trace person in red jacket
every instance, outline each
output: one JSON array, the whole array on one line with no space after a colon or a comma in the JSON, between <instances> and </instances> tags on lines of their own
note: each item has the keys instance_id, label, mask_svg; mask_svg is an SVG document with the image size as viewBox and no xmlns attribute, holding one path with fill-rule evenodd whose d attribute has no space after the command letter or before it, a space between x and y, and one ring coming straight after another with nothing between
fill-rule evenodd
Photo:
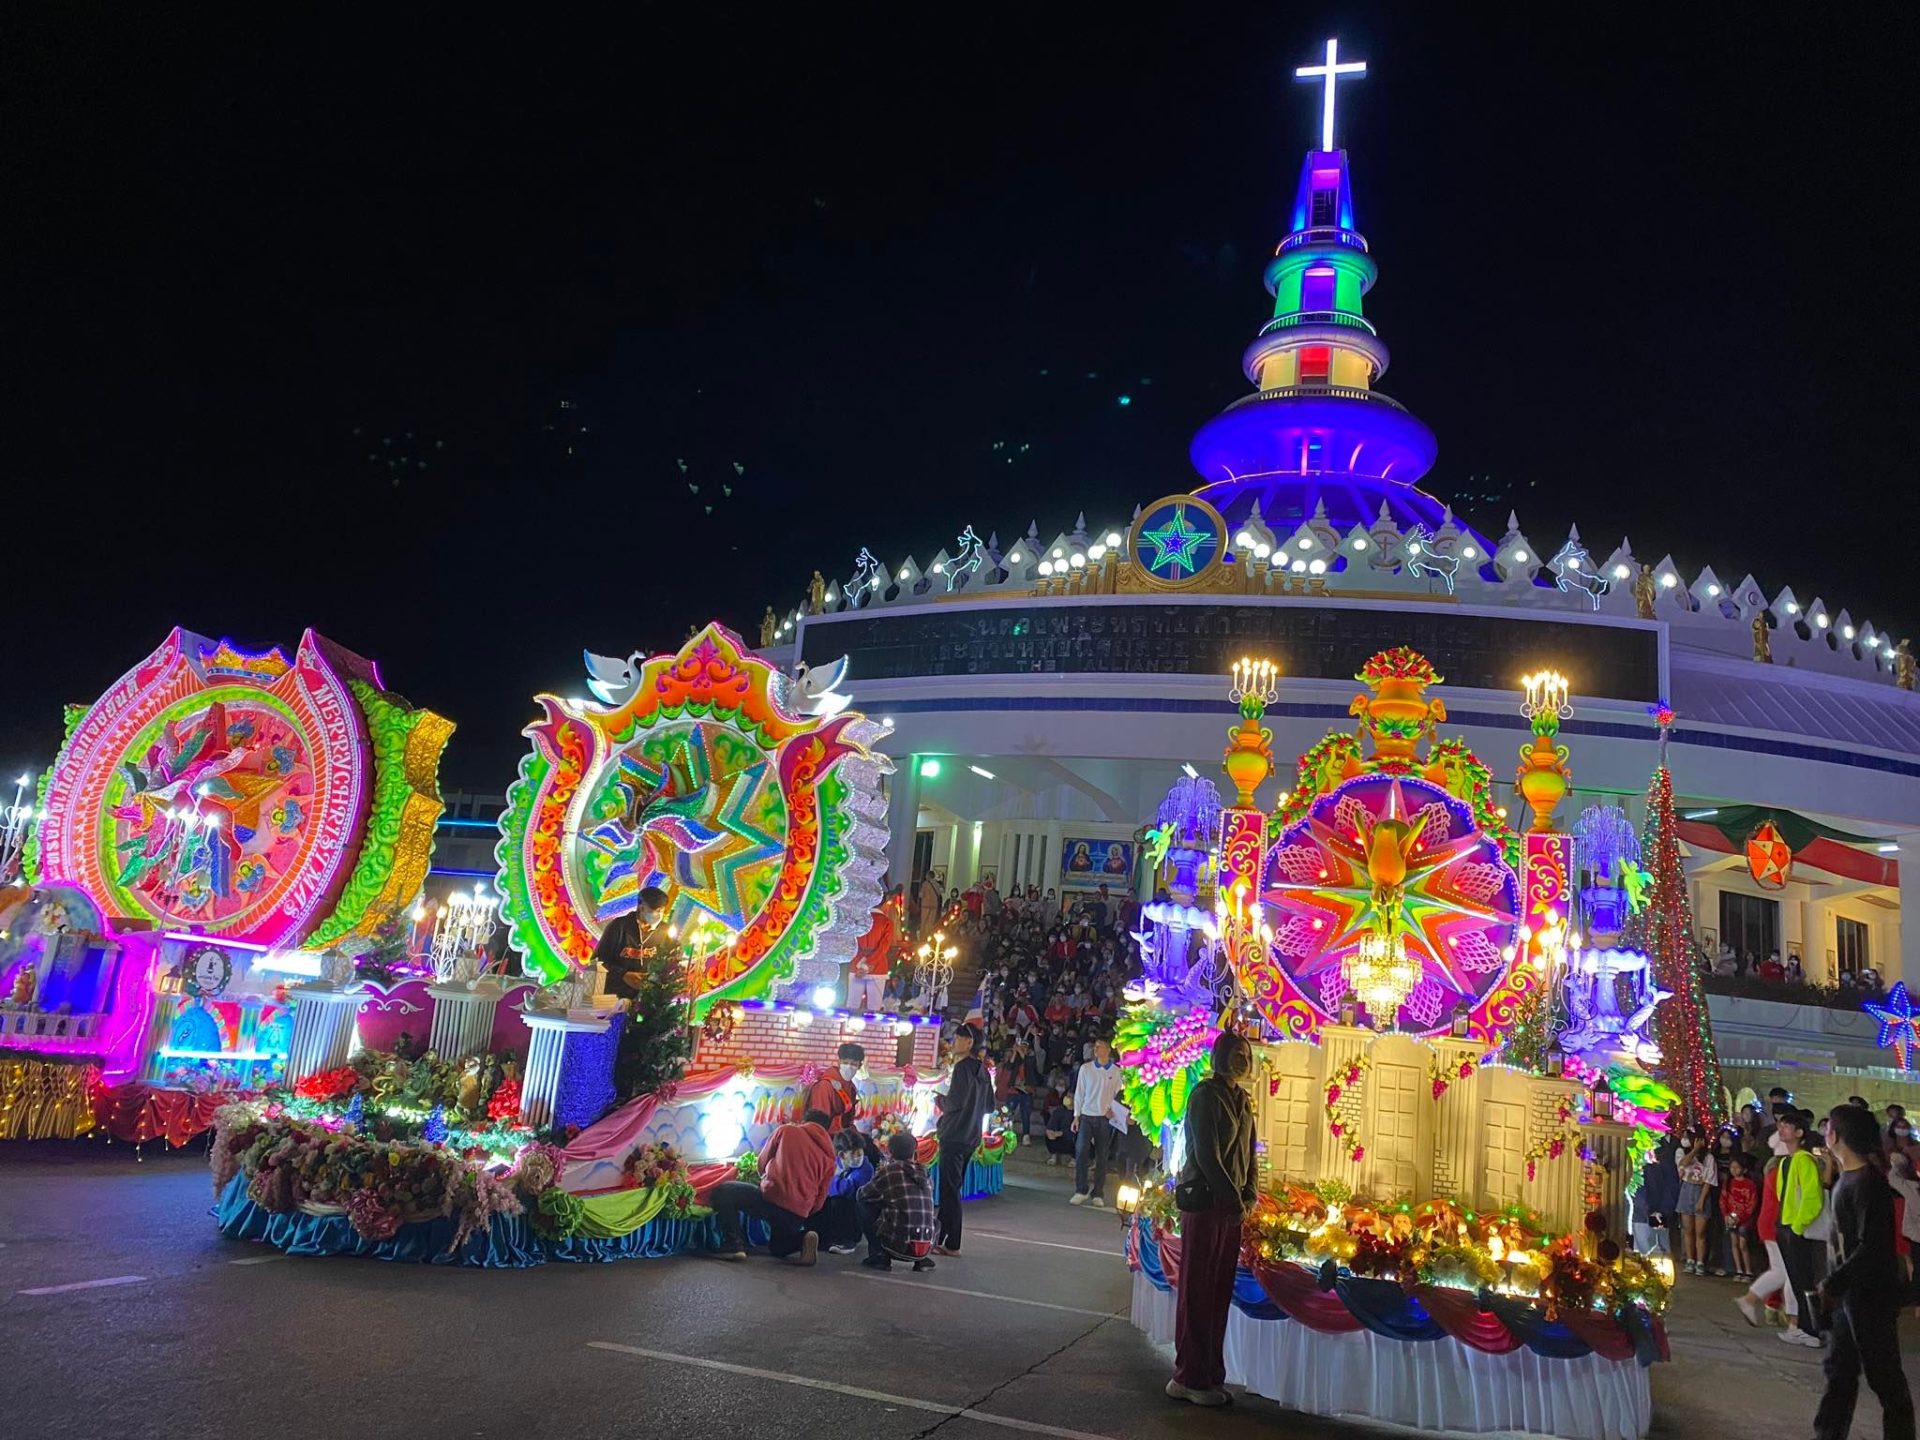
<instances>
[{"instance_id":1,"label":"person in red jacket","mask_svg":"<svg viewBox=\"0 0 1920 1440\"><path fill-rule=\"evenodd\" d=\"M1724 1227L1730 1240L1734 1265L1734 1278L1751 1282L1757 1274L1754 1250L1755 1226L1760 1206L1759 1186L1751 1174L1752 1160L1746 1154L1737 1152L1728 1160L1729 1178L1721 1188L1720 1205Z\"/></svg>"},{"instance_id":2,"label":"person in red jacket","mask_svg":"<svg viewBox=\"0 0 1920 1440\"><path fill-rule=\"evenodd\" d=\"M826 1128L831 1136L853 1126L858 1107L858 1091L854 1080L866 1059L864 1047L849 1041L838 1047L835 1067L823 1074L809 1089L805 1109L822 1113L827 1117Z\"/></svg>"},{"instance_id":3,"label":"person in red jacket","mask_svg":"<svg viewBox=\"0 0 1920 1440\"><path fill-rule=\"evenodd\" d=\"M767 1223L771 1232L769 1251L775 1258L788 1259L800 1265L814 1265L818 1253L818 1233L806 1228L807 1218L823 1208L836 1170L835 1146L827 1131L827 1115L810 1109L801 1122L782 1124L773 1131L758 1159L760 1182L732 1181L715 1186L707 1200L721 1229L720 1258L739 1261L747 1256L742 1216L750 1215Z\"/></svg>"}]
</instances>

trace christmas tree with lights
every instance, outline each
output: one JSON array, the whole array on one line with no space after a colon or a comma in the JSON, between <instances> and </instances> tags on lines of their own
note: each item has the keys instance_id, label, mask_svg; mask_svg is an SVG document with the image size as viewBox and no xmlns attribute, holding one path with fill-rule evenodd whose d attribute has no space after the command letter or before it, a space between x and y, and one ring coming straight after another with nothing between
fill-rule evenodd
<instances>
[{"instance_id":1,"label":"christmas tree with lights","mask_svg":"<svg viewBox=\"0 0 1920 1440\"><path fill-rule=\"evenodd\" d=\"M1691 909L1679 845L1670 771L1666 763L1666 740L1673 713L1663 705L1654 711L1661 728L1661 757L1648 791L1648 815L1642 838L1643 861L1651 875L1646 906L1629 927L1629 942L1648 956L1655 985L1671 994L1655 1012L1655 1035L1663 1053L1657 1074L1680 1095L1684 1122L1708 1127L1723 1119L1722 1082L1700 970L1695 960Z\"/></svg>"}]
</instances>

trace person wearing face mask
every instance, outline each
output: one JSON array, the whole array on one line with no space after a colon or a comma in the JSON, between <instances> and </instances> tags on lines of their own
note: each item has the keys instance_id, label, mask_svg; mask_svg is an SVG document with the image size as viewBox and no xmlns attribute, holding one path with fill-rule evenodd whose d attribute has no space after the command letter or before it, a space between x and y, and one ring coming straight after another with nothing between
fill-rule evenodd
<instances>
[{"instance_id":1,"label":"person wearing face mask","mask_svg":"<svg viewBox=\"0 0 1920 1440\"><path fill-rule=\"evenodd\" d=\"M1797 1297L1788 1275L1778 1238L1781 1198L1780 1172L1793 1148L1777 1129L1768 1138L1770 1157L1761 1177L1760 1207L1756 1221L1756 1233L1762 1244L1768 1263L1767 1267L1735 1302L1748 1324L1758 1327L1763 1324L1767 1304L1776 1294L1781 1297L1783 1315L1797 1333Z\"/></svg>"},{"instance_id":2,"label":"person wearing face mask","mask_svg":"<svg viewBox=\"0 0 1920 1440\"><path fill-rule=\"evenodd\" d=\"M1780 1336L1784 1342L1820 1349L1821 1315L1813 1303L1816 1261L1815 1241L1807 1233L1817 1227L1827 1206L1818 1163L1806 1145L1813 1119L1810 1112L1793 1109L1779 1116L1777 1132L1785 1147L1782 1162L1773 1179L1779 1191L1779 1222L1776 1233L1782 1258L1795 1295L1796 1323Z\"/></svg>"},{"instance_id":3,"label":"person wearing face mask","mask_svg":"<svg viewBox=\"0 0 1920 1440\"><path fill-rule=\"evenodd\" d=\"M1681 1219L1684 1267L1687 1274L1708 1274L1707 1227L1713 1192L1719 1182L1716 1163L1704 1134L1695 1128L1682 1134L1678 1167L1680 1186L1676 1209Z\"/></svg>"},{"instance_id":4,"label":"person wearing face mask","mask_svg":"<svg viewBox=\"0 0 1920 1440\"><path fill-rule=\"evenodd\" d=\"M1225 1388L1224 1340L1241 1245L1243 1215L1256 1199L1253 1104L1242 1084L1253 1068L1252 1048L1245 1037L1225 1031L1213 1045L1211 1073L1192 1089L1185 1121L1186 1163L1174 1195L1181 1212L1181 1256L1175 1327L1175 1371L1165 1390L1169 1397L1208 1407L1226 1404L1233 1398Z\"/></svg>"},{"instance_id":5,"label":"person wearing face mask","mask_svg":"<svg viewBox=\"0 0 1920 1440\"><path fill-rule=\"evenodd\" d=\"M1897 1105L1889 1105L1886 1109L1887 1124L1886 1131L1886 1147L1889 1153L1907 1151L1912 1141L1912 1128L1903 1108Z\"/></svg>"},{"instance_id":6,"label":"person wearing face mask","mask_svg":"<svg viewBox=\"0 0 1920 1440\"><path fill-rule=\"evenodd\" d=\"M836 1135L853 1125L858 1106L858 1093L854 1080L865 1060L863 1046L849 1042L838 1047L836 1066L821 1076L809 1090L804 1109L818 1111L827 1116L827 1128L830 1135Z\"/></svg>"}]
</instances>

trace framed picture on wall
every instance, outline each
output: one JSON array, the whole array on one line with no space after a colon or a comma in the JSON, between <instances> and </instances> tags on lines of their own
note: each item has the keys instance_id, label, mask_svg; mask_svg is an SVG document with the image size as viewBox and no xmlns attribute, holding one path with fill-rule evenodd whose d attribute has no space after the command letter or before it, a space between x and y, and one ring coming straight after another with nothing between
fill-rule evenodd
<instances>
[{"instance_id":1,"label":"framed picture on wall","mask_svg":"<svg viewBox=\"0 0 1920 1440\"><path fill-rule=\"evenodd\" d=\"M1060 875L1062 886L1093 888L1100 884L1124 885L1132 876L1135 844L1132 840L1111 840L1086 837L1069 837L1062 840Z\"/></svg>"},{"instance_id":2,"label":"framed picture on wall","mask_svg":"<svg viewBox=\"0 0 1920 1440\"><path fill-rule=\"evenodd\" d=\"M980 873L980 883L982 887L997 886L997 869L992 867L984 867Z\"/></svg>"}]
</instances>

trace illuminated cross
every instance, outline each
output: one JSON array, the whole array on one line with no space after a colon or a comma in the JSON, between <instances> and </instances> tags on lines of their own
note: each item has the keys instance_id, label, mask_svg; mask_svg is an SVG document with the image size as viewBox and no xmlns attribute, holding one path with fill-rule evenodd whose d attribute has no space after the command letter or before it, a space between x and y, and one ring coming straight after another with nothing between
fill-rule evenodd
<instances>
[{"instance_id":1,"label":"illuminated cross","mask_svg":"<svg viewBox=\"0 0 1920 1440\"><path fill-rule=\"evenodd\" d=\"M1324 89L1321 151L1334 150L1335 87L1339 79L1345 76L1365 74L1365 62L1338 63L1338 39L1330 38L1326 45L1326 56L1324 64L1296 68L1296 79L1318 79L1324 76Z\"/></svg>"}]
</instances>

